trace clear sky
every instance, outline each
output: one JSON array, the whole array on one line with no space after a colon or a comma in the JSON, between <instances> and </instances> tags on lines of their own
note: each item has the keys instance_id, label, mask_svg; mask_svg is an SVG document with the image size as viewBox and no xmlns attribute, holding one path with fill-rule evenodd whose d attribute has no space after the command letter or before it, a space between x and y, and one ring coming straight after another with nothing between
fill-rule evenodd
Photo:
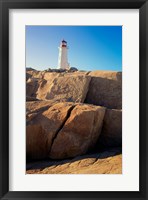
<instances>
[{"instance_id":1,"label":"clear sky","mask_svg":"<svg viewBox=\"0 0 148 200\"><path fill-rule=\"evenodd\" d=\"M85 70L89 71L96 70L107 70L122 71L122 26L26 26L26 67L31 67L38 70L44 70L48 68L57 68L58 62L58 48L62 39L66 40L69 48L68 51L68 61L71 67L75 67L81 70Z\"/></svg>"}]
</instances>

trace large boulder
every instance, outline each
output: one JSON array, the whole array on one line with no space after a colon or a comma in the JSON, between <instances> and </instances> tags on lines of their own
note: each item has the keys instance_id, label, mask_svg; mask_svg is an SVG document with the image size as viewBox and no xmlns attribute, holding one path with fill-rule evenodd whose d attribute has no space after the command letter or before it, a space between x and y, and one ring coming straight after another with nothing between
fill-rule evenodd
<instances>
[{"instance_id":1,"label":"large boulder","mask_svg":"<svg viewBox=\"0 0 148 200\"><path fill-rule=\"evenodd\" d=\"M85 102L91 104L103 106L108 107L106 108L121 109L122 107L122 74L121 72L105 71L93 71L89 73L89 76L91 76L91 80L89 88Z\"/></svg>"},{"instance_id":2,"label":"large boulder","mask_svg":"<svg viewBox=\"0 0 148 200\"><path fill-rule=\"evenodd\" d=\"M83 154L93 147L98 139L101 131L102 125L103 120L105 112L105 108L97 106L82 104L77 104L69 102L40 101L36 101L34 102L27 102L27 113L26 142L27 158L34 159L42 159L48 157L55 159L60 159L65 158L72 157Z\"/></svg>"},{"instance_id":3,"label":"large boulder","mask_svg":"<svg viewBox=\"0 0 148 200\"><path fill-rule=\"evenodd\" d=\"M57 78L54 79L50 88L46 96L46 99L51 99L60 100L64 99L65 101L72 102L84 102L88 90L91 77L87 76L76 76L70 75L72 76L61 76Z\"/></svg>"},{"instance_id":4,"label":"large boulder","mask_svg":"<svg viewBox=\"0 0 148 200\"><path fill-rule=\"evenodd\" d=\"M102 132L99 139L99 143L102 144L104 145L102 146L107 146L111 147L120 146L122 145L122 112L121 110L113 109L107 109L105 114L104 121L102 129Z\"/></svg>"},{"instance_id":5,"label":"large boulder","mask_svg":"<svg viewBox=\"0 0 148 200\"><path fill-rule=\"evenodd\" d=\"M49 152L54 138L58 132L58 131L64 122L67 118L68 112L71 108L71 104L69 103L58 103L54 105L53 106L51 102L50 101L48 105L45 100L45 104L40 105L41 107L37 109L33 109L27 112L27 118L26 139L26 144L27 158L32 159L39 159L48 157Z\"/></svg>"},{"instance_id":6,"label":"large boulder","mask_svg":"<svg viewBox=\"0 0 148 200\"><path fill-rule=\"evenodd\" d=\"M76 102L84 102L86 95L88 91L90 80L92 78L83 74L66 74L60 73L62 74L56 73L44 72L44 74L42 74L42 78L34 78L33 76L27 80L26 85L26 95L28 100L30 96L40 100L52 100L52 99L61 101Z\"/></svg>"},{"instance_id":7,"label":"large boulder","mask_svg":"<svg viewBox=\"0 0 148 200\"><path fill-rule=\"evenodd\" d=\"M78 155L81 155L85 153L90 149L95 146L101 132L102 124L105 112L105 108L97 106L82 104L78 105L76 105L72 111L68 119L61 130L59 132L53 143L49 156L54 159L61 159L65 158L74 157Z\"/></svg>"}]
</instances>

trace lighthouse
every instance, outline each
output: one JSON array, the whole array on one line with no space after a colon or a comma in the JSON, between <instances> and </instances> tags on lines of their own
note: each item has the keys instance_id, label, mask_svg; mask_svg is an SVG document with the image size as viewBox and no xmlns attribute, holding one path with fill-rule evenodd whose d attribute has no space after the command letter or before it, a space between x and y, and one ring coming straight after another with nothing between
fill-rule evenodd
<instances>
[{"instance_id":1,"label":"lighthouse","mask_svg":"<svg viewBox=\"0 0 148 200\"><path fill-rule=\"evenodd\" d=\"M67 42L64 40L63 39L60 45L59 50L58 64L58 68L63 69L68 69L69 67L68 58L67 53L68 47L67 46Z\"/></svg>"}]
</instances>

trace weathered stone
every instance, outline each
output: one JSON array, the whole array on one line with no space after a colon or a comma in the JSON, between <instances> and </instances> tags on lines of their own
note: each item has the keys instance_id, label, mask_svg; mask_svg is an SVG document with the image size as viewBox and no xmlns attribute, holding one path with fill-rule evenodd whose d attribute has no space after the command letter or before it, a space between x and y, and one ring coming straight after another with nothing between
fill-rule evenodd
<instances>
[{"instance_id":1,"label":"weathered stone","mask_svg":"<svg viewBox=\"0 0 148 200\"><path fill-rule=\"evenodd\" d=\"M38 99L34 97L26 96L26 101L38 101Z\"/></svg>"},{"instance_id":2,"label":"weathered stone","mask_svg":"<svg viewBox=\"0 0 148 200\"><path fill-rule=\"evenodd\" d=\"M55 99L57 100L64 99L69 102L84 102L84 100L86 96L88 89L89 83L91 78L88 76L64 76L66 77L61 76L59 77L54 79L52 84L50 88L49 87L49 91L47 94L46 99Z\"/></svg>"},{"instance_id":3,"label":"weathered stone","mask_svg":"<svg viewBox=\"0 0 148 200\"><path fill-rule=\"evenodd\" d=\"M69 117L64 126L59 132L53 143L50 153L50 157L54 159L60 159L77 156L85 153L95 145L98 139L101 132L102 124L105 112L105 108L104 107L89 105L84 104L80 104L75 107L72 111Z\"/></svg>"},{"instance_id":4,"label":"weathered stone","mask_svg":"<svg viewBox=\"0 0 148 200\"><path fill-rule=\"evenodd\" d=\"M26 83L26 96L31 97L36 97L36 93L38 89L39 85L40 80L41 81L43 81L35 78L29 78Z\"/></svg>"},{"instance_id":5,"label":"weathered stone","mask_svg":"<svg viewBox=\"0 0 148 200\"><path fill-rule=\"evenodd\" d=\"M28 71L34 75L31 75L27 73L28 74L27 77L32 76L32 77L27 79L26 86L26 93L27 97L34 97L41 100L45 100L50 87L51 87L52 84L54 79L58 77L60 75L56 73L42 72L38 72L38 74L35 74L31 72L33 71ZM34 76L37 77L37 76L41 78L34 78Z\"/></svg>"},{"instance_id":6,"label":"weathered stone","mask_svg":"<svg viewBox=\"0 0 148 200\"><path fill-rule=\"evenodd\" d=\"M37 98L41 100L45 100L48 92L53 80L48 80L42 79L42 82L40 82L38 89L36 92L36 94Z\"/></svg>"},{"instance_id":7,"label":"weathered stone","mask_svg":"<svg viewBox=\"0 0 148 200\"><path fill-rule=\"evenodd\" d=\"M36 70L30 67L26 67L26 71L29 72L29 71L33 71Z\"/></svg>"},{"instance_id":8,"label":"weathered stone","mask_svg":"<svg viewBox=\"0 0 148 200\"><path fill-rule=\"evenodd\" d=\"M88 74L90 72L84 71L77 71L73 72L69 71L68 72L63 74L63 76L84 76Z\"/></svg>"},{"instance_id":9,"label":"weathered stone","mask_svg":"<svg viewBox=\"0 0 148 200\"><path fill-rule=\"evenodd\" d=\"M62 102L58 103L53 101L36 101L32 102L27 102L27 114L26 118L27 122L26 135L27 158L36 159L50 157L56 159L72 157L83 154L93 147L94 147L97 141L101 131L103 119L105 113L105 109L104 107L82 104L77 104L66 102Z\"/></svg>"},{"instance_id":10,"label":"weathered stone","mask_svg":"<svg viewBox=\"0 0 148 200\"><path fill-rule=\"evenodd\" d=\"M33 69L29 68L31 69L26 69L26 72L32 76L32 78L37 78L42 79L45 72L43 71L38 71L34 69Z\"/></svg>"},{"instance_id":11,"label":"weathered stone","mask_svg":"<svg viewBox=\"0 0 148 200\"><path fill-rule=\"evenodd\" d=\"M122 107L122 72L104 71L94 71L89 73L90 74L88 75L92 77L91 80L88 92L86 97L85 102L88 103L96 105L104 106L108 108L121 109Z\"/></svg>"},{"instance_id":12,"label":"weathered stone","mask_svg":"<svg viewBox=\"0 0 148 200\"><path fill-rule=\"evenodd\" d=\"M54 138L62 125L67 118L68 113L71 107L71 103L58 103L54 105L52 105L50 101L48 105L46 102L44 106L44 104L37 109L37 106L36 107L36 109L33 109L29 111L29 104L28 107L27 118L26 139L26 144L27 158L34 159L45 158L47 157L51 147ZM35 104L38 105L37 103Z\"/></svg>"},{"instance_id":13,"label":"weathered stone","mask_svg":"<svg viewBox=\"0 0 148 200\"><path fill-rule=\"evenodd\" d=\"M31 125L27 125L26 130L26 155L27 159L39 159L46 158L48 153L47 150L48 148L46 144L47 139L47 135L45 131L42 127L42 126L37 124L33 125L29 124ZM30 120L31 119L33 118L30 116ZM31 114L31 115L35 115L36 114ZM34 117L36 116L32 116Z\"/></svg>"},{"instance_id":14,"label":"weathered stone","mask_svg":"<svg viewBox=\"0 0 148 200\"><path fill-rule=\"evenodd\" d=\"M28 113L37 112L41 111L39 112L44 111L46 110L57 102L51 100L45 101L39 100L37 101L32 101L26 102L26 112Z\"/></svg>"},{"instance_id":15,"label":"weathered stone","mask_svg":"<svg viewBox=\"0 0 148 200\"><path fill-rule=\"evenodd\" d=\"M105 114L103 126L102 128L102 132L99 139L99 143L103 144L105 146L110 146L114 147L117 146L121 146L122 144L122 112L121 110L111 109L107 109Z\"/></svg>"},{"instance_id":16,"label":"weathered stone","mask_svg":"<svg viewBox=\"0 0 148 200\"><path fill-rule=\"evenodd\" d=\"M122 172L122 160L121 149L115 148L113 149L109 149L102 152L98 152L79 156L72 159L60 160L50 160L39 161L28 163L27 164L27 174L121 174Z\"/></svg>"},{"instance_id":17,"label":"weathered stone","mask_svg":"<svg viewBox=\"0 0 148 200\"><path fill-rule=\"evenodd\" d=\"M49 72L45 72L43 78L48 81L51 81L52 84L52 82L55 78L59 77L60 74L52 72L53 73Z\"/></svg>"},{"instance_id":18,"label":"weathered stone","mask_svg":"<svg viewBox=\"0 0 148 200\"><path fill-rule=\"evenodd\" d=\"M36 97L39 99L44 100L48 99L46 97L49 91L51 86L52 86L54 79L58 77L60 75L56 73L50 73L48 72L44 74L44 79L41 80L43 81L40 81L38 88L38 90L36 92Z\"/></svg>"},{"instance_id":19,"label":"weathered stone","mask_svg":"<svg viewBox=\"0 0 148 200\"><path fill-rule=\"evenodd\" d=\"M32 77L32 75L28 73L26 73L26 81L28 81L28 79Z\"/></svg>"}]
</instances>

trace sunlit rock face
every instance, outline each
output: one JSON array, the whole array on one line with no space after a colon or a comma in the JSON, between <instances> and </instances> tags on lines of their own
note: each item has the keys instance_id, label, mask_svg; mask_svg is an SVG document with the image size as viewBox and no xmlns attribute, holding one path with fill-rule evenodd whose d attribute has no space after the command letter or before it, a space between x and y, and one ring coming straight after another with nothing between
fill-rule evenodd
<instances>
[{"instance_id":1,"label":"sunlit rock face","mask_svg":"<svg viewBox=\"0 0 148 200\"><path fill-rule=\"evenodd\" d=\"M121 149L119 148L111 148L113 149L109 149L102 152L92 153L79 156L76 156L75 158L63 160L45 160L32 162L27 164L27 174L122 174L122 158Z\"/></svg>"},{"instance_id":2,"label":"sunlit rock face","mask_svg":"<svg viewBox=\"0 0 148 200\"><path fill-rule=\"evenodd\" d=\"M41 72L37 71L27 71L26 94L29 97L34 97L41 100L49 100L54 99L56 100L76 102L84 102L90 104L98 105L113 109L122 109L122 72L104 71L95 71L89 72L77 71L53 72L54 70L51 72L45 71Z\"/></svg>"},{"instance_id":3,"label":"sunlit rock face","mask_svg":"<svg viewBox=\"0 0 148 200\"><path fill-rule=\"evenodd\" d=\"M30 68L26 73L26 154L27 160L34 162L38 160L48 159L51 166L43 168L42 166L38 171L33 169L26 173L75 173L79 174L96 173L122 173L122 158L121 154L122 140L122 72L104 71L96 71L92 72L80 71L76 69L53 69L42 71L34 70ZM55 168L53 162L58 163ZM105 148L102 153L102 147ZM120 152L117 151L120 146ZM110 148L115 148L114 150L110 150ZM90 153L95 150L94 154ZM68 162L63 160L68 159ZM93 155L91 158L89 154Z\"/></svg>"},{"instance_id":4,"label":"sunlit rock face","mask_svg":"<svg viewBox=\"0 0 148 200\"><path fill-rule=\"evenodd\" d=\"M105 112L105 108L103 107L83 104L64 102L55 103L51 101L45 101L45 103L41 102L36 102L34 107L34 102L27 102L27 129L26 127L27 156L29 158L36 159L49 157L55 159L60 159L72 157L86 153L90 149L95 145L98 139L101 132L103 120Z\"/></svg>"},{"instance_id":5,"label":"sunlit rock face","mask_svg":"<svg viewBox=\"0 0 148 200\"><path fill-rule=\"evenodd\" d=\"M60 159L72 157L86 153L90 149L95 146L101 132L103 120L105 112L105 108L104 107L88 105L84 104L79 104L75 105L70 114L67 120L62 128L59 132L53 143L50 154L50 157L54 159Z\"/></svg>"},{"instance_id":6,"label":"sunlit rock face","mask_svg":"<svg viewBox=\"0 0 148 200\"><path fill-rule=\"evenodd\" d=\"M115 109L122 109L122 74L121 72L99 71L93 71L89 73L89 76L91 76L91 81L89 87L89 88L86 99L85 98L85 103L104 106L108 108Z\"/></svg>"}]
</instances>

